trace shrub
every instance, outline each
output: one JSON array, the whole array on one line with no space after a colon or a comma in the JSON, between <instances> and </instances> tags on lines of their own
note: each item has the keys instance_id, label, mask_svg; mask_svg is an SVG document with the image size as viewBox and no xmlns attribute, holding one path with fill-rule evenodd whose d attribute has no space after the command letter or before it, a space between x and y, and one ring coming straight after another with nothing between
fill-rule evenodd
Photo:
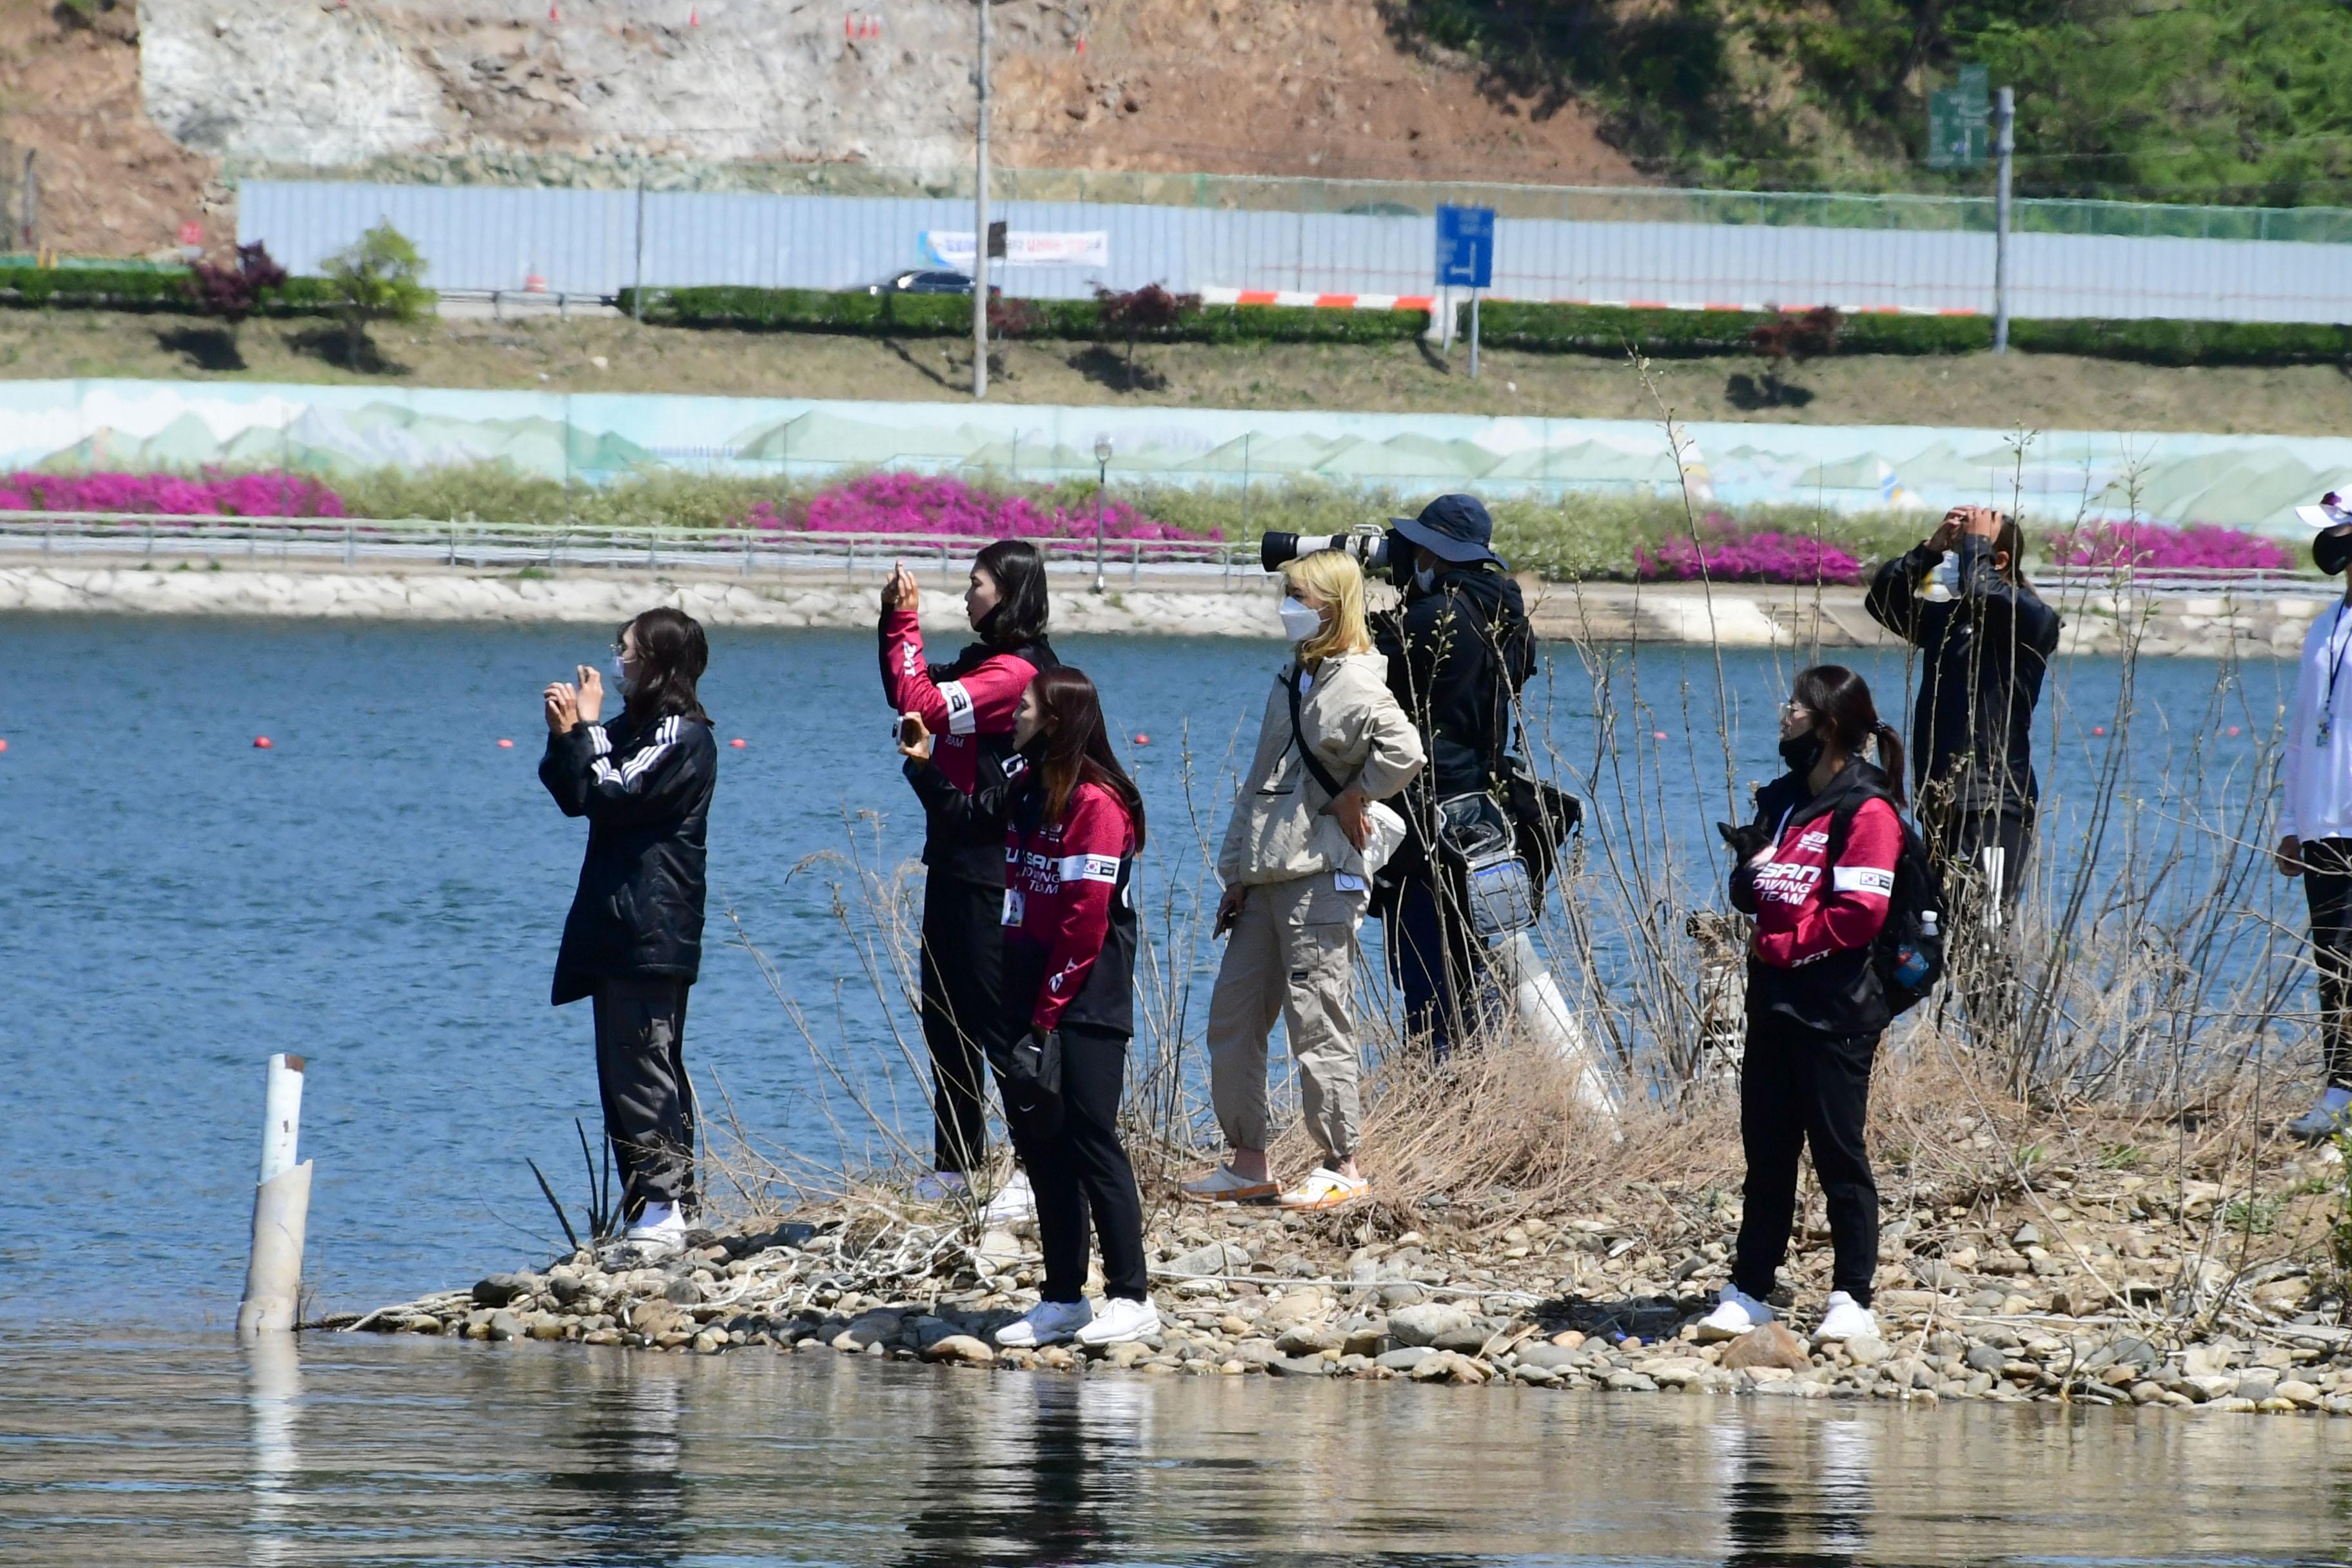
<instances>
[{"instance_id":1,"label":"shrub","mask_svg":"<svg viewBox=\"0 0 2352 1568\"><path fill-rule=\"evenodd\" d=\"M2177 528L2135 521L2064 530L2052 535L2046 557L2055 566L2109 570L2252 569L2292 571L2294 559L2279 541L2221 526L2193 524Z\"/></svg>"},{"instance_id":2,"label":"shrub","mask_svg":"<svg viewBox=\"0 0 2352 1568\"><path fill-rule=\"evenodd\" d=\"M975 537L1093 538L1097 514L1091 502L1069 506L982 489L950 477L887 470L873 473L814 494L791 518L767 501L754 507L744 523L755 528L793 528L818 532L942 533ZM1101 510L1103 537L1139 540L1182 539L1186 533L1146 516L1125 502L1108 501Z\"/></svg>"},{"instance_id":3,"label":"shrub","mask_svg":"<svg viewBox=\"0 0 2352 1568\"><path fill-rule=\"evenodd\" d=\"M96 473L64 475L22 471L0 477L0 510L45 510L184 515L340 517L347 515L341 497L311 477L281 471L226 474L208 469L196 478L170 474Z\"/></svg>"},{"instance_id":4,"label":"shrub","mask_svg":"<svg viewBox=\"0 0 2352 1568\"><path fill-rule=\"evenodd\" d=\"M971 331L971 304L965 296L824 291L717 286L644 290L647 322L689 328L836 332L891 336L960 336ZM1338 310L1272 306L1200 306L1184 311L1162 332L1168 341L1223 343L1251 342L1364 342L1410 341L1427 329L1428 313L1416 310ZM1098 342L1111 334L1097 300L999 300L991 302L992 334L1009 339ZM625 289L616 298L622 313L634 313L639 291Z\"/></svg>"},{"instance_id":5,"label":"shrub","mask_svg":"<svg viewBox=\"0 0 2352 1568\"><path fill-rule=\"evenodd\" d=\"M1807 536L1767 531L1717 543L1705 543L1681 538L1634 552L1635 575L1640 580L1689 581L1704 577L1714 581L1832 585L1857 584L1863 576L1862 563L1837 546Z\"/></svg>"},{"instance_id":6,"label":"shrub","mask_svg":"<svg viewBox=\"0 0 2352 1568\"><path fill-rule=\"evenodd\" d=\"M334 314L341 321L346 335L346 364L357 368L369 354L369 327L383 321L414 321L432 307L434 296L421 282L426 265L412 243L385 221L364 232L352 246L325 260L326 279L331 290Z\"/></svg>"},{"instance_id":7,"label":"shrub","mask_svg":"<svg viewBox=\"0 0 2352 1568\"><path fill-rule=\"evenodd\" d=\"M200 313L221 319L233 331L260 306L264 291L285 284L289 275L270 258L263 243L237 247L235 264L224 266L200 261L192 268L187 279L188 292Z\"/></svg>"}]
</instances>

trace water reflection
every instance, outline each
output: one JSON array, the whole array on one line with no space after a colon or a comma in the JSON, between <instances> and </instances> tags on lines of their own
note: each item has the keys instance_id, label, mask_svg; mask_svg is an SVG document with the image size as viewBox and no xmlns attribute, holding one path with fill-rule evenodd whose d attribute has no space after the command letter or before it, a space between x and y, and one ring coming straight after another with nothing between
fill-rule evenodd
<instances>
[{"instance_id":1,"label":"water reflection","mask_svg":"<svg viewBox=\"0 0 2352 1568\"><path fill-rule=\"evenodd\" d=\"M145 1563L563 1564L570 1568L834 1563L1003 1568L1097 1563L1205 1568L1244 1563L1795 1564L1937 1564L2063 1559L2077 1564L2292 1564L2342 1561L2344 1499L2352 1486L2352 1422L2121 1411L1618 1396L1210 1377L956 1373L838 1356L677 1356L324 1336L240 1352L226 1336L93 1343L0 1335L0 1563L98 1568Z\"/></svg>"},{"instance_id":2,"label":"water reflection","mask_svg":"<svg viewBox=\"0 0 2352 1568\"><path fill-rule=\"evenodd\" d=\"M1876 1433L1870 1422L1851 1416L1803 1421L1759 1421L1748 1410L1727 1405L1708 1435L1716 1484L1724 1500L1725 1568L1845 1568L1860 1560L1869 1542Z\"/></svg>"},{"instance_id":3,"label":"water reflection","mask_svg":"<svg viewBox=\"0 0 2352 1568\"><path fill-rule=\"evenodd\" d=\"M299 1422L302 1384L297 1337L281 1332L253 1335L242 1343L250 1426L249 1512L248 1563L258 1568L278 1568L305 1560L298 1536Z\"/></svg>"},{"instance_id":4,"label":"water reflection","mask_svg":"<svg viewBox=\"0 0 2352 1568\"><path fill-rule=\"evenodd\" d=\"M1134 1500L1148 1422L1159 1384L1152 1381L1095 1376L1076 1378L991 1377L961 1413L971 1423L965 1430L941 1434L930 1444L920 1490L926 1500L907 1524L911 1548L902 1561L919 1568L982 1564L1008 1568L1096 1563L1116 1554L1122 1536L1118 1521Z\"/></svg>"},{"instance_id":5,"label":"water reflection","mask_svg":"<svg viewBox=\"0 0 2352 1568\"><path fill-rule=\"evenodd\" d=\"M588 1552L587 1563L664 1568L679 1561L691 1543L680 1432L682 1364L667 1357L589 1359L580 1369L586 1388L568 1402L567 1419L552 1424L555 1447L570 1465L559 1465L547 1477L563 1536Z\"/></svg>"}]
</instances>

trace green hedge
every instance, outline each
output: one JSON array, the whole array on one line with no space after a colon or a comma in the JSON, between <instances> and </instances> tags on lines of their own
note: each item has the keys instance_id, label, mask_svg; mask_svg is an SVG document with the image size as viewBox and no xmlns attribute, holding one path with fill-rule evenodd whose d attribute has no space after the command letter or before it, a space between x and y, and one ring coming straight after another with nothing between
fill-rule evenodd
<instances>
[{"instance_id":1,"label":"green hedge","mask_svg":"<svg viewBox=\"0 0 2352 1568\"><path fill-rule=\"evenodd\" d=\"M23 308L89 309L196 313L185 269L0 267L0 302ZM298 277L264 292L258 314L273 316L324 315L333 311L334 297L331 283L321 278Z\"/></svg>"},{"instance_id":2,"label":"green hedge","mask_svg":"<svg viewBox=\"0 0 2352 1568\"><path fill-rule=\"evenodd\" d=\"M899 336L962 336L971 330L970 296L717 287L645 290L645 320L669 326L762 331L792 331ZM1363 342L1409 341L1427 331L1428 314L1418 310L1339 310L1261 306L1209 306L1189 314L1170 332L1150 335L1153 342ZM1099 307L1093 300L1033 300L1001 301L999 314L1016 319L1005 336L1042 340L1097 341L1107 337ZM615 301L625 315L635 312L637 290L622 289Z\"/></svg>"},{"instance_id":3,"label":"green hedge","mask_svg":"<svg viewBox=\"0 0 2352 1568\"><path fill-rule=\"evenodd\" d=\"M2010 343L2020 352L2061 353L2169 365L2336 363L2352 360L2352 327L2325 324L2143 320L2013 320ZM1769 318L1763 312L1651 309L1497 302L1481 307L1481 338L1486 345L1540 352L1622 354L1630 344L1654 358L1694 358L1747 354L1750 330ZM1862 312L1841 318L1837 354L1937 355L1984 352L1991 347L1993 324L1990 316L1935 316ZM1467 331L1466 309L1459 330Z\"/></svg>"}]
</instances>

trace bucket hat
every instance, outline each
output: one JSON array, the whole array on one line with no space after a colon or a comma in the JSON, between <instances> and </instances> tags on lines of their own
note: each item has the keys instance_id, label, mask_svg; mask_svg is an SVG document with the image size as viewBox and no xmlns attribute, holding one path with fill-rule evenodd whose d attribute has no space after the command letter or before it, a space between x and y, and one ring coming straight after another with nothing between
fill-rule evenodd
<instances>
[{"instance_id":1,"label":"bucket hat","mask_svg":"<svg viewBox=\"0 0 2352 1568\"><path fill-rule=\"evenodd\" d=\"M1391 524L1402 537L1456 564L1489 561L1507 564L1490 547L1494 525L1486 510L1476 498L1464 494L1447 494L1430 501L1416 518L1391 518Z\"/></svg>"}]
</instances>

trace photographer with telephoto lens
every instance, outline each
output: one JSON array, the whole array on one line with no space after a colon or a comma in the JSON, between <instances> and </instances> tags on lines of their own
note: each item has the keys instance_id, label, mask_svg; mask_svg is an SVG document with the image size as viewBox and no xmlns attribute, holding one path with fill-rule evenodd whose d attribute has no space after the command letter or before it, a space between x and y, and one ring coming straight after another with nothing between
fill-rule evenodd
<instances>
[{"instance_id":1,"label":"photographer with telephoto lens","mask_svg":"<svg viewBox=\"0 0 2352 1568\"><path fill-rule=\"evenodd\" d=\"M2305 639L2281 764L2280 837L2274 858L2280 874L2303 880L2309 910L2314 963L2316 971L2325 1081L2315 1105L2288 1126L2293 1136L2315 1142L2352 1130L2352 579L2347 579L2345 596L2316 618ZM2332 491L2315 507L2299 509L2299 514L2320 526L2312 546L2315 563L2327 574L2343 574L2352 563L2352 517Z\"/></svg>"},{"instance_id":2,"label":"photographer with telephoto lens","mask_svg":"<svg viewBox=\"0 0 2352 1568\"><path fill-rule=\"evenodd\" d=\"M1484 977L1487 942L1475 927L1461 870L1440 851L1446 803L1513 795L1515 771L1508 754L1515 700L1534 669L1536 645L1518 585L1491 545L1493 520L1475 498L1454 493L1433 500L1416 518L1391 520L1395 538L1411 554L1395 564L1404 596L1396 610L1373 617L1374 645L1387 659L1389 689L1423 738L1428 764L1402 796L1408 832L1403 845L1382 871L1376 907L1383 916L1389 967L1404 995L1407 1033L1441 1062L1479 1016L1474 999ZM1520 834L1558 838L1574 820L1533 824L1518 810Z\"/></svg>"}]
</instances>

